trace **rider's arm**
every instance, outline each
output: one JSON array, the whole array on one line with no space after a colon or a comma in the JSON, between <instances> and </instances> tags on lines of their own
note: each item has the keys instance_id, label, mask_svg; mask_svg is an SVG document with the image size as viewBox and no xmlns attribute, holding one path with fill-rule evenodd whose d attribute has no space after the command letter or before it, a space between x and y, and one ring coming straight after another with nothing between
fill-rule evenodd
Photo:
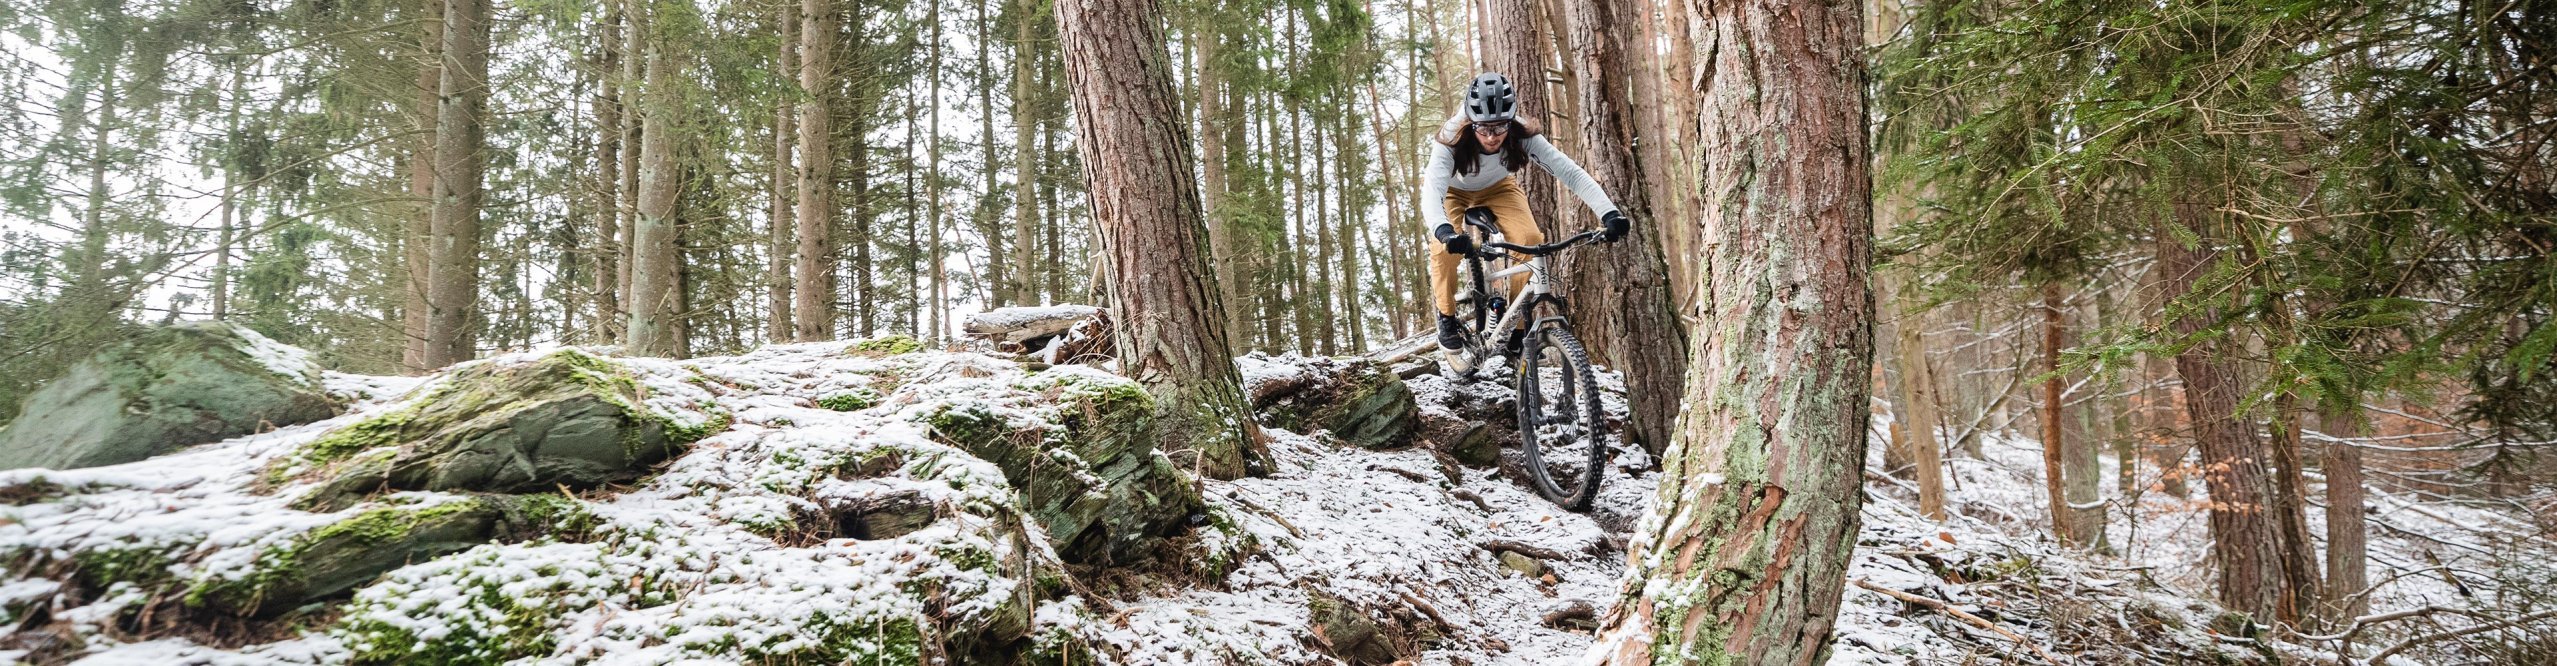
<instances>
[{"instance_id":1,"label":"rider's arm","mask_svg":"<svg viewBox=\"0 0 2557 666\"><path fill-rule=\"evenodd\" d=\"M1592 210L1593 214L1603 216L1618 209L1602 188L1587 172L1562 153L1542 134L1527 139L1524 145L1529 155Z\"/></svg>"},{"instance_id":2,"label":"rider's arm","mask_svg":"<svg viewBox=\"0 0 2557 666\"><path fill-rule=\"evenodd\" d=\"M1431 151L1428 162L1423 171L1417 206L1420 210L1425 234L1434 232L1439 225L1451 224L1446 214L1444 201L1449 187L1449 176L1453 169L1453 149L1446 144L1434 140L1427 142Z\"/></svg>"}]
</instances>

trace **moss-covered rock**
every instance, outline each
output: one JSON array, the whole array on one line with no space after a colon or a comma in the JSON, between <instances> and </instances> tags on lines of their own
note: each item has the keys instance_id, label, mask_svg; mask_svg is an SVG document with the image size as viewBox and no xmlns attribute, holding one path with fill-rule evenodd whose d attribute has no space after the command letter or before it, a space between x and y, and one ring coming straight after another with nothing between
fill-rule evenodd
<instances>
[{"instance_id":1,"label":"moss-covered rock","mask_svg":"<svg viewBox=\"0 0 2557 666\"><path fill-rule=\"evenodd\" d=\"M1046 530L1061 558L1074 563L1124 563L1139 560L1161 537L1178 532L1202 505L1195 487L1183 473L1153 447L1158 438L1152 398L1130 381L1079 374L1043 373L1025 387L1054 393L1056 402L1045 410L1051 422L1013 422L1007 415L970 403L943 404L927 410L925 420L936 436L998 466L1017 491L1021 509Z\"/></svg>"},{"instance_id":2,"label":"moss-covered rock","mask_svg":"<svg viewBox=\"0 0 2557 666\"><path fill-rule=\"evenodd\" d=\"M186 447L329 418L339 409L319 385L317 371L290 349L231 325L208 323L156 328L94 354L26 399L19 417L0 432L0 469L36 468L71 469L133 462Z\"/></svg>"},{"instance_id":3,"label":"moss-covered rock","mask_svg":"<svg viewBox=\"0 0 2557 666\"><path fill-rule=\"evenodd\" d=\"M316 476L322 483L298 502L303 507L321 511L342 508L382 490L427 490L507 493L590 487L633 479L691 442L725 427L724 419L688 428L642 407L642 388L620 364L573 350L562 350L525 364L485 363L457 371L433 392L398 409L331 431L277 464L271 477Z\"/></svg>"},{"instance_id":4,"label":"moss-covered rock","mask_svg":"<svg viewBox=\"0 0 2557 666\"><path fill-rule=\"evenodd\" d=\"M1346 359L1313 359L1303 368L1306 374L1291 381L1269 383L1252 392L1254 408L1268 425L1296 432L1328 431L1341 440L1368 449L1398 448L1412 443L1420 427L1419 410L1412 390L1387 366L1364 359Z\"/></svg>"},{"instance_id":5,"label":"moss-covered rock","mask_svg":"<svg viewBox=\"0 0 2557 666\"><path fill-rule=\"evenodd\" d=\"M187 605L245 617L267 617L349 591L392 570L494 541L516 541L544 537L577 537L594 525L594 518L572 500L555 496L475 496L422 505L392 505L367 510L263 548L244 570L210 572L190 585L183 598Z\"/></svg>"}]
</instances>

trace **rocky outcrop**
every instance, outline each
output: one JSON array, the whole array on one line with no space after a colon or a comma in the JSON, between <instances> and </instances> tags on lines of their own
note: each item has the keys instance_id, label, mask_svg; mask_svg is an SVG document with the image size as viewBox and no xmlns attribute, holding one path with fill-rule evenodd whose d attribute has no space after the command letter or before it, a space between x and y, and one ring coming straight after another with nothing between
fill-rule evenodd
<instances>
[{"instance_id":1,"label":"rocky outcrop","mask_svg":"<svg viewBox=\"0 0 2557 666\"><path fill-rule=\"evenodd\" d=\"M1296 432L1328 431L1341 440L1368 449L1391 449L1410 445L1420 428L1420 413L1412 390L1385 364L1362 358L1256 359L1246 357L1247 391L1265 424Z\"/></svg>"},{"instance_id":2,"label":"rocky outcrop","mask_svg":"<svg viewBox=\"0 0 2557 666\"><path fill-rule=\"evenodd\" d=\"M723 417L695 427L684 427L643 407L643 390L619 364L574 350L560 350L528 363L483 363L458 370L426 395L392 411L339 428L315 440L269 471L277 481L301 476L320 480L319 487L297 502L301 508L333 511L385 490L425 490L511 493L586 488L633 479L691 442L725 427Z\"/></svg>"},{"instance_id":3,"label":"rocky outcrop","mask_svg":"<svg viewBox=\"0 0 2557 666\"><path fill-rule=\"evenodd\" d=\"M18 418L0 433L0 469L32 468L72 469L134 462L194 445L332 417L339 409L318 384L318 370L299 354L245 329L217 322L155 328L85 359L28 398Z\"/></svg>"},{"instance_id":4,"label":"rocky outcrop","mask_svg":"<svg viewBox=\"0 0 2557 666\"><path fill-rule=\"evenodd\" d=\"M1012 414L971 403L945 403L926 412L933 435L997 466L1018 492L1023 511L1044 528L1060 556L1068 562L1098 564L1133 562L1142 558L1160 538L1180 531L1201 508L1201 500L1187 476L1153 448L1158 439L1152 398L1134 383L1121 378L1060 372L1036 374L1028 387L1055 394L1042 421L1015 421Z\"/></svg>"},{"instance_id":5,"label":"rocky outcrop","mask_svg":"<svg viewBox=\"0 0 2557 666\"><path fill-rule=\"evenodd\" d=\"M502 496L484 495L460 497L422 506L390 505L363 511L262 548L245 568L213 570L188 588L183 598L187 606L244 617L269 617L342 594L395 569L492 542L513 542L538 537L572 539L594 522L577 502L555 495Z\"/></svg>"}]
</instances>

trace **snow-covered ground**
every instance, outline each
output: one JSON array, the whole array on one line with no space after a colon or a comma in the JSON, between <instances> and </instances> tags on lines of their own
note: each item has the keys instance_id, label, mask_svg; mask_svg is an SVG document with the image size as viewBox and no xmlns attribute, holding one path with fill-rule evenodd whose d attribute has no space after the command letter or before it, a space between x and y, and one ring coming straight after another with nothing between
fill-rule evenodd
<instances>
[{"instance_id":1,"label":"snow-covered ground","mask_svg":"<svg viewBox=\"0 0 2557 666\"><path fill-rule=\"evenodd\" d=\"M776 345L738 356L671 361L625 358L657 413L681 423L731 423L634 487L577 495L600 523L597 540L486 545L400 569L358 590L340 615L225 649L199 644L180 632L135 637L118 628L133 611L173 603L129 586L48 610L85 664L337 664L391 636L426 641L464 631L514 635L542 648L514 663L719 664L747 659L737 645L782 652L812 632L885 631L845 622L926 613L895 582L931 578L949 597L929 612L963 613L1003 604L1015 583L952 564L954 549L1056 558L1043 539L1008 544L1001 533L939 523L896 539L793 542L760 529L811 501L890 491L929 493L938 501L979 506L1009 501L1000 471L932 438L924 415L957 402L1035 422L1059 375L1100 386L1125 380L1072 365L1034 381L1018 361L967 352L854 353L860 342ZM1037 606L1030 635L1089 643L1103 661L1130 664L1330 664L1357 639L1321 621L1345 608L1378 619L1384 642L1413 648L1420 664L1557 664L1577 661L1592 642L1584 623L1550 621L1578 604L1601 612L1617 597L1624 535L1658 483L1640 452L1622 450L1592 513L1563 512L1499 470L1459 466L1418 448L1372 451L1330 442L1327 434L1271 431L1278 467L1269 477L1201 484L1213 521L1191 553L1242 553L1221 579L1162 575L1079 581ZM1836 630L1832 664L2037 663L2036 648L2092 663L2175 663L2313 656L2320 647L2213 634L2198 500L2151 493L2113 517L2119 556L2067 552L2050 545L2040 513L2039 452L2030 441L1990 436L1983 459L1953 459L1952 519L1940 524L1915 515L1912 493L1890 481L1869 482L1862 535ZM153 553L176 581L235 575L245 558L343 516L290 510L289 495L256 488L267 465L333 428L395 408L420 380L328 374L325 384L358 405L340 418L204 446L143 462L88 470L0 472L0 489L44 478L60 499L0 507L0 552L93 550L100 543ZM2484 571L2518 550L2546 556L2546 540L2522 518L2491 510L2378 494L2374 548L2375 611L2430 604L2487 605L2423 570ZM941 461L897 478L842 480L808 470L890 449ZM1425 412L1452 419L1459 401L1497 401L1501 387L1421 377L1411 382ZM0 583L0 607L52 602L60 584L19 571ZM1551 552L1532 576L1485 545L1497 542ZM1871 590L1875 586L1940 601L1991 624L1987 628ZM522 615L488 615L482 590L514 600ZM404 492L391 500L429 506L450 496ZM840 412L819 402L857 393L863 406ZM1284 373L1264 358L1246 374Z\"/></svg>"}]
</instances>

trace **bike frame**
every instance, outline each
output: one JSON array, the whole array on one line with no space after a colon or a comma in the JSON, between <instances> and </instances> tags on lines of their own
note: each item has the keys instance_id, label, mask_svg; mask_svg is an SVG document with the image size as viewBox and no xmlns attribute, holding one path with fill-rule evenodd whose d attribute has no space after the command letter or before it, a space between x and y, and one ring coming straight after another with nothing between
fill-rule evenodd
<instances>
[{"instance_id":1,"label":"bike frame","mask_svg":"<svg viewBox=\"0 0 2557 666\"><path fill-rule=\"evenodd\" d=\"M1487 238L1467 261L1473 284L1468 287L1468 293L1458 295L1460 301L1473 298L1476 308L1483 307L1491 295L1491 284L1522 274L1528 275L1528 283L1504 309L1498 321L1477 331L1476 348L1469 350L1470 357L1478 361L1487 357L1490 353L1488 336L1493 332L1507 330L1529 323L1520 320L1537 305L1548 301L1562 303L1556 277L1546 268L1545 255L1560 251L1595 237L1596 231L1584 232L1561 241L1531 248L1508 244L1504 235L1493 225L1468 217L1465 223L1484 232ZM1516 263L1492 273L1485 274L1485 263L1495 258L1505 258Z\"/></svg>"}]
</instances>

